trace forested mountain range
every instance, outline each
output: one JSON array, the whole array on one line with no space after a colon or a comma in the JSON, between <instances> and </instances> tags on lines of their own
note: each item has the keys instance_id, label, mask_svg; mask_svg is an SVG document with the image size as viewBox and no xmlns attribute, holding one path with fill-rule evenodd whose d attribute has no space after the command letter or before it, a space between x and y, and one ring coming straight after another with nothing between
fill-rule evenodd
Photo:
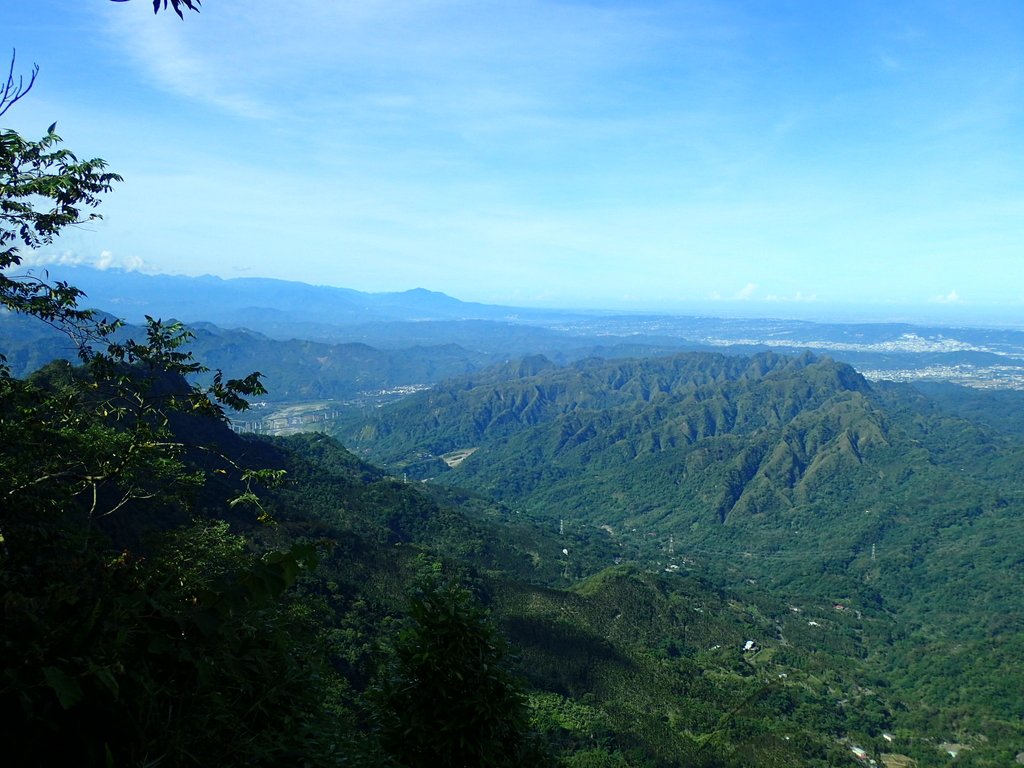
<instances>
[{"instance_id":1,"label":"forested mountain range","mask_svg":"<svg viewBox=\"0 0 1024 768\"><path fill-rule=\"evenodd\" d=\"M433 564L471 584L516 653L535 733L565 765L825 766L850 761L853 748L912 756L922 768L944 764L940 743L951 740L970 747L963 764L997 765L1020 750L1020 682L1015 649L1020 645L1020 441L1011 424L994 430L981 417L1007 405L1002 394L932 400L906 385L872 384L850 367L819 356L688 354L629 360L582 359L562 366L538 354L465 374L349 423L342 440L385 467L379 470L321 434L274 440L233 436L224 425L177 418L171 424L196 451L187 458L211 477L198 495L140 502L99 520L111 543L92 550L102 572L118 551L136 553L161 568L170 554L149 542L196 516L207 522L173 546L235 551L234 535L268 556L320 541L320 564L296 590L308 628L327 645L317 652L335 670L308 691L329 703L335 726L315 717L309 726L344 742L344 760L385 761L374 691L387 667L394 628L405 626L405 593ZM82 706L128 718L104 690L146 686L167 660L148 623L135 630L145 648L110 637L110 653L86 645L80 669L63 648L33 634L40 620L22 623L16 610L8 643L19 658L28 642L49 666L34 704L35 721L66 734L63 748L108 732L78 715ZM261 488L261 510L277 525L266 529L223 501L247 490L215 468L218 455L237 465L287 471L285 486ZM43 583L49 606L71 627L84 600L86 562L32 586L14 580L10 594L28 596ZM130 594L114 592L96 610L111 610L110 631L137 617ZM58 394L68 373L58 364L31 379ZM281 647L270 640L247 652L272 665ZM162 685L163 696L193 682L179 670ZM232 646L211 645L205 652L234 665ZM250 621L287 621L253 606ZM60 710L44 694L55 686L63 698ZM950 414L971 407L981 424ZM260 741L270 755L290 741ZM195 717L214 717L196 699ZM108 734L113 750L133 748ZM235 533L208 525L225 518ZM209 720L210 753L219 749Z\"/></svg>"},{"instance_id":2,"label":"forested mountain range","mask_svg":"<svg viewBox=\"0 0 1024 768\"><path fill-rule=\"evenodd\" d=\"M1024 617L1018 595L1024 586L1024 566L1017 543L1024 532L1024 445L1019 436L955 416L908 385L871 384L847 365L809 355L792 358L767 353L748 357L696 354L631 361L590 360L563 367L537 357L464 377L410 397L338 430L342 442L394 470L491 495L535 518L569 530L602 528L623 557L707 576L734 587L750 583L792 600L811 595L888 621L885 631L865 643L868 661L903 698L901 722L930 729L965 728L979 733L1019 731L1024 683L1014 670L1014 651L1024 640Z\"/></svg>"},{"instance_id":3,"label":"forested mountain range","mask_svg":"<svg viewBox=\"0 0 1024 768\"><path fill-rule=\"evenodd\" d=\"M833 618L825 646L783 602L759 590L727 590L695 574L659 573L631 564L612 565L619 551L599 529L560 531L477 494L402 480L362 461L323 434L274 439L235 436L226 425L188 411L173 413L167 439L181 440L185 487L144 495L94 518L79 506L4 518L5 662L0 668L7 754L20 764L107 763L158 759L175 765L407 765L403 742L391 743L392 719L405 716L387 693L390 678L403 674L403 642L426 619L442 620L448 613L409 615L424 598L444 600L457 629L452 646L430 647L432 635L421 635L417 651L439 665L477 675L499 660L489 626L493 623L514 644L515 704L528 712L535 751L510 764L589 766L822 766L846 759L853 743L875 750L896 706L884 692L867 692L873 676L862 663L865 632L885 631L878 619L847 614ZM438 724L466 734L455 700L445 707L430 697L431 721L403 726L402 739L435 738ZM29 385L60 393L82 375L58 363L34 376ZM928 736L902 734L900 749L929 758L939 754ZM242 467L285 476L281 485L262 480L254 489L235 470ZM490 618L473 609L468 592L446 593L445 579L467 584ZM476 708L505 718L512 704L470 698ZM826 615L831 604L810 597L800 603L809 615ZM0 459L32 460L14 444L5 441ZM259 494L258 508L232 503L254 490ZM489 648L476 657L471 638L482 632ZM182 391L185 382L162 375L162 387ZM78 435L51 436L50 451ZM210 477L202 486L188 479L195 470ZM104 506L117 497L108 486L99 499Z\"/></svg>"}]
</instances>

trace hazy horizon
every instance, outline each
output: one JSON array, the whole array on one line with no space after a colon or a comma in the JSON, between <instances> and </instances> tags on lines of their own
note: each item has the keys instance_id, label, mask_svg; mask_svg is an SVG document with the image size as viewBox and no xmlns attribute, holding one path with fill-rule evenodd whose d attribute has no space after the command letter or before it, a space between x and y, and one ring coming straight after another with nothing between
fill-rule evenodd
<instances>
[{"instance_id":1,"label":"hazy horizon","mask_svg":"<svg viewBox=\"0 0 1024 768\"><path fill-rule=\"evenodd\" d=\"M728 319L767 319L796 320L817 323L856 324L904 323L922 325L958 327L1024 329L1024 321L1014 307L957 305L904 305L880 302L845 303L807 302L798 304L766 301L758 302L731 300L697 301L657 304L624 303L603 305L538 303L504 304L493 302L478 302L442 288L415 286L411 288L363 292L372 294L400 293L415 290L425 290L442 294L462 302L506 307L512 309L590 314L631 315L701 316ZM81 269L96 273L136 274L145 277L213 278L226 281L254 279L279 279L254 275L226 277L211 274L187 275L128 269L122 267L63 262L34 263L29 259L30 263L14 271L40 271L45 269L53 279L65 279L74 284L82 279L82 273L74 274ZM348 290L361 290L349 285L289 280L287 281L318 287ZM105 310L115 309L111 307L96 307Z\"/></svg>"}]
</instances>

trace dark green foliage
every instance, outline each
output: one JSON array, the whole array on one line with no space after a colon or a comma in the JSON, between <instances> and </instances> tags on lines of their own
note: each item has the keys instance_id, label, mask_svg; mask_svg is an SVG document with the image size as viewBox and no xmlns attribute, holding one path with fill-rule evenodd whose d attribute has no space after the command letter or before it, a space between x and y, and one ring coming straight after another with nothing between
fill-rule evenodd
<instances>
[{"instance_id":1,"label":"dark green foliage","mask_svg":"<svg viewBox=\"0 0 1024 768\"><path fill-rule=\"evenodd\" d=\"M23 528L31 532L39 515L70 514L73 505L91 521L114 512L132 499L155 496L177 481L194 481L180 460L184 442L172 438L169 430L172 412L225 419L224 408L245 409L245 396L263 393L258 373L226 381L218 370L206 387L186 383L180 378L208 371L181 348L192 336L179 325L149 318L143 340L113 338L119 326L79 307L80 290L61 282L51 283L39 276L0 274L0 308L52 325L69 336L85 369L77 372L60 365L32 382L13 378L0 353L0 496L5 504L0 530L8 548L20 548ZM98 218L91 210L121 177L106 171L103 160L80 161L69 150L57 147L61 141L53 125L39 142L27 141L10 129L0 134L0 272L20 265L19 248L45 247L66 227Z\"/></svg>"},{"instance_id":2,"label":"dark green foliage","mask_svg":"<svg viewBox=\"0 0 1024 768\"><path fill-rule=\"evenodd\" d=\"M630 764L619 751L611 752L603 748L596 748L577 752L566 759L563 764L569 768L630 768Z\"/></svg>"},{"instance_id":3,"label":"dark green foliage","mask_svg":"<svg viewBox=\"0 0 1024 768\"><path fill-rule=\"evenodd\" d=\"M385 670L378 694L381 702L381 744L398 765L414 768L541 765L544 755L530 737L528 712L523 692L508 670L506 643L469 591L451 579L441 577L425 581L413 595L409 603L408 622L393 641L394 662Z\"/></svg>"},{"instance_id":4,"label":"dark green foliage","mask_svg":"<svg viewBox=\"0 0 1024 768\"><path fill-rule=\"evenodd\" d=\"M229 534L225 523L167 530L181 524L207 473L224 478L235 503L255 501L253 483L275 479L275 471L242 469L226 452L234 450L221 405L242 406L241 394L258 390L258 380L215 382L207 391L187 384L180 376L199 367L180 347L187 336L180 328L152 321L147 343L110 344L104 352L88 351L82 369L59 364L27 381L0 376L0 489L5 501L0 514L0 574L5 622L0 681L6 752L18 764L49 764L276 765L300 756L310 764L331 764L342 733L334 677L320 648L321 630L310 605L285 594L303 570L315 564L311 545L293 540L274 550ZM216 501L222 514L230 515L227 493Z\"/></svg>"},{"instance_id":5,"label":"dark green foliage","mask_svg":"<svg viewBox=\"0 0 1024 768\"><path fill-rule=\"evenodd\" d=\"M180 438L171 427L174 421L193 426L224 419L224 407L243 407L242 395L261 392L257 373L244 380L224 381L219 375L208 389L190 386L180 377L201 367L179 348L189 338L183 328L152 321L148 343L110 344L106 351L85 353L86 365L78 370L58 362L26 382L0 373L0 492L8 505L0 526L8 547L20 547L21 528L53 524L40 516L78 516L79 523L90 524L113 514L133 500L158 497L165 507L198 482L197 467L186 464L186 454L203 446ZM238 470L247 483L259 476L245 472L223 455L216 471Z\"/></svg>"},{"instance_id":6,"label":"dark green foliage","mask_svg":"<svg viewBox=\"0 0 1024 768\"><path fill-rule=\"evenodd\" d=\"M76 344L82 368L58 363L28 381L16 379L0 364L0 591L4 621L0 673L0 715L6 760L18 765L260 765L336 763L339 743L346 739L334 674L326 663L314 603L287 594L302 572L316 564L313 546L293 539L277 550L229 534L227 524L207 522L190 528L168 524L167 510L183 512L208 474L231 475L232 504L259 501L253 485L279 479L274 470L244 468L219 449L227 435L224 409L246 408L245 396L263 392L258 374L226 380L218 371L204 388L183 379L206 370L181 348L191 335L177 324L149 319L144 340L113 338L117 326L78 308L78 289L31 276L0 278L2 308L41 320L65 331ZM102 160L80 163L70 152L54 148L59 141L52 126L42 142L26 142L9 130L0 137L0 269L19 264L18 244L32 248L49 243L63 228L87 219L83 214L118 177L104 172ZM220 498L220 510L228 513L229 500Z\"/></svg>"},{"instance_id":7,"label":"dark green foliage","mask_svg":"<svg viewBox=\"0 0 1024 768\"><path fill-rule=\"evenodd\" d=\"M311 548L297 546L288 551L249 555L244 541L227 533L226 525L205 525L164 537L144 559L85 544L79 534L52 535L32 558L5 558L2 569L5 621L0 692L7 758L20 765L134 765L158 761L162 765L276 765L300 755L320 764L340 729L325 715L331 699L327 670L318 664L317 632L307 605L280 597L314 561Z\"/></svg>"}]
</instances>

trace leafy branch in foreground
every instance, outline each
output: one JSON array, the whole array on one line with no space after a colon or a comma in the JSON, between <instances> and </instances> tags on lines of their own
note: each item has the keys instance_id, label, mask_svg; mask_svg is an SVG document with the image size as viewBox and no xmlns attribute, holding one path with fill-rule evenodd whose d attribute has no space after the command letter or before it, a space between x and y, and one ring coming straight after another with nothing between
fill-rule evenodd
<instances>
[{"instance_id":1,"label":"leafy branch in foreground","mask_svg":"<svg viewBox=\"0 0 1024 768\"><path fill-rule=\"evenodd\" d=\"M251 484L275 479L265 470L245 470L219 451L182 441L171 420L189 416L225 420L225 407L247 408L245 397L264 393L258 373L225 381L218 371L209 388L187 383L185 377L207 370L181 348L192 336L179 324L165 324L149 317L146 342L110 343L105 351L85 356L85 367L74 368L65 363L55 363L26 382L0 376L0 471L0 488L7 503L24 512L44 501L65 508L80 496L84 501L86 519L108 516L134 499L174 496L174 491L197 487L203 478L187 468L182 456L190 449L215 453L220 463L238 472L246 488L236 500L254 502L266 518ZM2 524L6 534L15 526L13 513Z\"/></svg>"},{"instance_id":2,"label":"leafy branch in foreground","mask_svg":"<svg viewBox=\"0 0 1024 768\"><path fill-rule=\"evenodd\" d=\"M79 308L82 291L64 282L49 283L44 277L31 274L7 274L22 263L20 248L37 249L52 244L55 237L64 229L101 218L99 214L90 211L121 177L106 170L106 163L100 159L81 161L69 150L59 147L61 140L53 123L40 141L28 141L11 129L0 132L0 308L33 316L66 332L82 347L113 330L108 323L93 322L93 312Z\"/></svg>"},{"instance_id":3,"label":"leafy branch in foreground","mask_svg":"<svg viewBox=\"0 0 1024 768\"><path fill-rule=\"evenodd\" d=\"M166 10L168 6L168 1L175 12L181 18L183 18L182 7L187 8L195 12L199 12L201 0L153 0L154 13L158 13L162 9ZM126 2L129 0L110 0L113 2Z\"/></svg>"},{"instance_id":4,"label":"leafy branch in foreground","mask_svg":"<svg viewBox=\"0 0 1024 768\"><path fill-rule=\"evenodd\" d=\"M108 171L102 159L81 161L61 144L53 124L40 141L27 141L12 129L0 133L0 308L34 317L65 332L75 342L83 369L53 367L28 382L12 379L0 353L0 500L12 511L0 518L0 532L10 545L11 530L43 509L84 503L88 519L111 514L130 501L165 494L174 486L195 486L202 478L187 470L181 459L187 446L172 433L171 421L176 413L224 420L226 409L241 410L249 406L245 398L265 393L258 372L239 379L226 379L218 370L207 388L189 382L189 377L209 371L183 348L193 336L184 326L147 317L146 339L115 340L121 322L98 319L93 311L81 308L82 291L66 283L49 281L45 275L9 273L22 264L21 247L34 250L50 245L63 230L101 217L92 210L122 177ZM251 480L246 480L245 499L251 500Z\"/></svg>"}]
</instances>

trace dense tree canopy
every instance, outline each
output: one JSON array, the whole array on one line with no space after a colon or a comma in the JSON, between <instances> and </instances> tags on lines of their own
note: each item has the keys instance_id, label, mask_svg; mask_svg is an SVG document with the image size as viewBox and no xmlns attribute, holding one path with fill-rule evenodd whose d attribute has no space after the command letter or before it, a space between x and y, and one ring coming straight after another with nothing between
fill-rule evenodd
<instances>
[{"instance_id":1,"label":"dense tree canopy","mask_svg":"<svg viewBox=\"0 0 1024 768\"><path fill-rule=\"evenodd\" d=\"M415 592L410 602L408 626L400 632L394 644L394 662L383 682L382 739L385 749L408 768L447 768L540 765L541 753L531 749L526 699L508 669L505 641L467 589L451 579L436 577L424 582Z\"/></svg>"}]
</instances>

